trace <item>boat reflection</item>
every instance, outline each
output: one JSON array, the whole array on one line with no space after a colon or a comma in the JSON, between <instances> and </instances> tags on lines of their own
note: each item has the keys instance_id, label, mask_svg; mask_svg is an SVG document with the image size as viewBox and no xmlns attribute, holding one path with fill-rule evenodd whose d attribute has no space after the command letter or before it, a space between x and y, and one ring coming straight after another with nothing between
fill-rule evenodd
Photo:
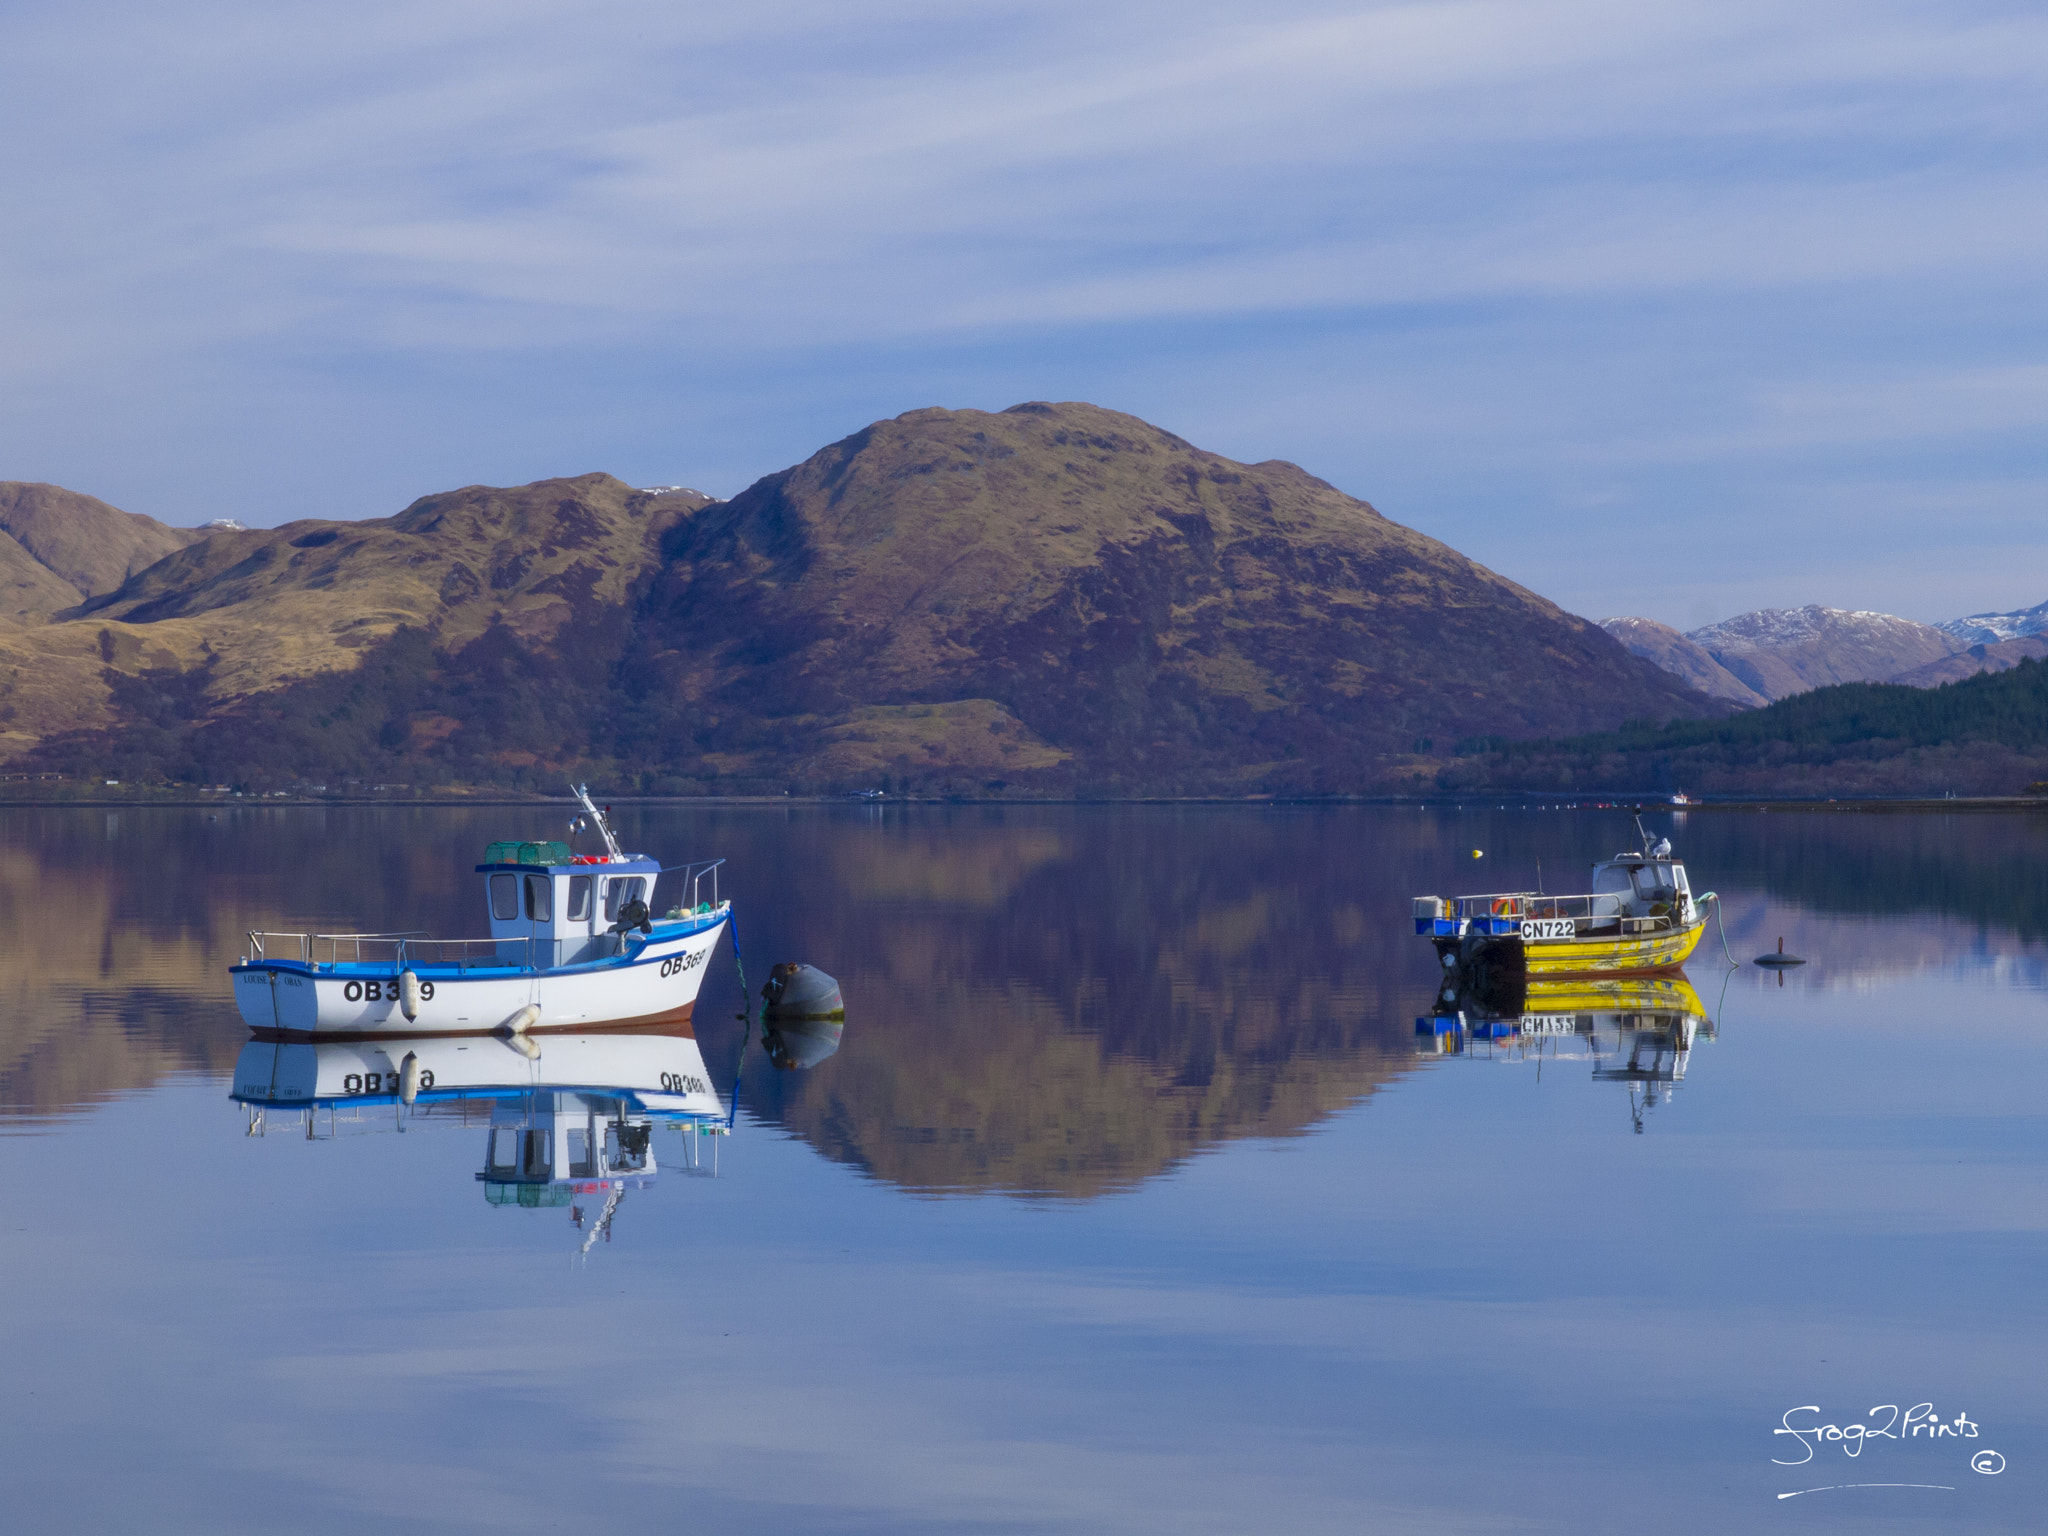
<instances>
[{"instance_id":1,"label":"boat reflection","mask_svg":"<svg viewBox=\"0 0 2048 1536\"><path fill-rule=\"evenodd\" d=\"M473 1126L486 1132L482 1168L474 1174L491 1206L568 1210L587 1251L601 1237L609 1240L612 1219L628 1190L649 1188L660 1173L653 1132L663 1123L683 1134L677 1171L687 1174L716 1173L716 1142L710 1169L704 1167L699 1138L727 1132L727 1107L712 1087L696 1040L687 1033L602 1033L548 1036L534 1059L499 1037L383 1037L338 1041L265 1032L247 1041L236 1063L231 1098L246 1107L246 1134L301 1133L310 1140L389 1130L401 1133L438 1126ZM586 1201L602 1202L592 1215Z\"/></svg>"},{"instance_id":2,"label":"boat reflection","mask_svg":"<svg viewBox=\"0 0 2048 1536\"><path fill-rule=\"evenodd\" d=\"M1662 976L1529 982L1512 996L1495 991L1484 996L1464 994L1440 1000L1438 1013L1416 1020L1417 1052L1532 1064L1539 1074L1545 1064L1560 1061L1589 1061L1593 1080L1627 1084L1634 1131L1643 1132L1647 1112L1660 1102L1668 1102L1685 1075L1693 1045L1716 1037L1716 1027L1689 981L1680 974Z\"/></svg>"}]
</instances>

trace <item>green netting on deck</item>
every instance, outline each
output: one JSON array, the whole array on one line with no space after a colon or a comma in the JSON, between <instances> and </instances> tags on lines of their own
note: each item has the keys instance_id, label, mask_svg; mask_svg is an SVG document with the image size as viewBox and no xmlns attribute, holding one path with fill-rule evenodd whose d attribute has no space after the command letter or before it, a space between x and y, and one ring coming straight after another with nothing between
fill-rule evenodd
<instances>
[{"instance_id":1,"label":"green netting on deck","mask_svg":"<svg viewBox=\"0 0 2048 1536\"><path fill-rule=\"evenodd\" d=\"M488 845L484 862L538 865L551 865L568 863L573 855L568 843L557 841L525 842L520 841L497 841Z\"/></svg>"},{"instance_id":2,"label":"green netting on deck","mask_svg":"<svg viewBox=\"0 0 2048 1536\"><path fill-rule=\"evenodd\" d=\"M497 1206L515 1206L531 1208L553 1208L567 1205L572 1202L575 1192L571 1185L566 1183L534 1184L530 1183L516 1184L491 1181L485 1184L486 1199L489 1204Z\"/></svg>"}]
</instances>

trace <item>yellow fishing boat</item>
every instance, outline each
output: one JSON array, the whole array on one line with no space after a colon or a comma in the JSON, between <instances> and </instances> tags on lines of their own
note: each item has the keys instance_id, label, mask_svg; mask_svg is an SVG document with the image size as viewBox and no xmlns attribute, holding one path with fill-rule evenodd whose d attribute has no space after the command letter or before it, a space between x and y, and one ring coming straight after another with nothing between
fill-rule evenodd
<instances>
[{"instance_id":1,"label":"yellow fishing boat","mask_svg":"<svg viewBox=\"0 0 2048 1536\"><path fill-rule=\"evenodd\" d=\"M1673 857L1668 838L1653 844L1645 834L1641 850L1621 854L1593 865L1590 892L1559 896L1538 891L1497 892L1451 898L1420 896L1414 902L1415 933L1431 938L1446 971L1482 971L1497 977L1547 977L1655 972L1677 967L1693 952L1704 926L1704 903L1715 899L1711 891L1694 899L1683 864Z\"/></svg>"}]
</instances>

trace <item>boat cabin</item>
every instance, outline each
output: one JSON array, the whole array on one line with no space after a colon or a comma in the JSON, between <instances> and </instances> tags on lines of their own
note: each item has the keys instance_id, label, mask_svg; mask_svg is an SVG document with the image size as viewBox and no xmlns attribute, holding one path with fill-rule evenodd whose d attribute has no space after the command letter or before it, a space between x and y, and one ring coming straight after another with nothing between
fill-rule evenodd
<instances>
[{"instance_id":1,"label":"boat cabin","mask_svg":"<svg viewBox=\"0 0 2048 1536\"><path fill-rule=\"evenodd\" d=\"M650 1181L657 1172L651 1137L652 1121L623 1099L583 1092L543 1092L494 1103L483 1169L477 1175L491 1204L568 1204L580 1184L630 1177Z\"/></svg>"},{"instance_id":2,"label":"boat cabin","mask_svg":"<svg viewBox=\"0 0 2048 1536\"><path fill-rule=\"evenodd\" d=\"M1656 857L1639 853L1627 853L1593 865L1592 890L1592 916L1640 918L1674 915L1683 919L1692 901L1684 865L1671 857Z\"/></svg>"},{"instance_id":3,"label":"boat cabin","mask_svg":"<svg viewBox=\"0 0 2048 1536\"><path fill-rule=\"evenodd\" d=\"M484 879L490 933L501 959L548 969L603 959L621 952L623 936L614 931L621 912L636 899L651 906L660 866L651 858L630 855L618 860L568 858L565 845L526 845L524 858L486 863L476 867ZM561 847L564 856L557 862L550 856L553 848Z\"/></svg>"}]
</instances>

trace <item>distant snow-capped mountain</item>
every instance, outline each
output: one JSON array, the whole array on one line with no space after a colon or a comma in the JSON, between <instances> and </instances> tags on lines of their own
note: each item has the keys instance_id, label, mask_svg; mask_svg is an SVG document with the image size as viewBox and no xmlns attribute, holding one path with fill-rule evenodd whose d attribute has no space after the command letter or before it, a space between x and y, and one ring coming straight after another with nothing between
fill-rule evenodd
<instances>
[{"instance_id":1,"label":"distant snow-capped mountain","mask_svg":"<svg viewBox=\"0 0 2048 1536\"><path fill-rule=\"evenodd\" d=\"M1748 613L1689 632L1686 636L1752 689L1772 699L1831 684L1883 680L1920 668L1965 648L1965 642L1934 627L1885 613L1841 610L1815 604L1796 609L1769 609Z\"/></svg>"},{"instance_id":2,"label":"distant snow-capped mountain","mask_svg":"<svg viewBox=\"0 0 2048 1536\"><path fill-rule=\"evenodd\" d=\"M1982 613L1944 622L1935 627L1956 638L1965 645L1990 644L2048 632L2048 601L2029 609L2002 613Z\"/></svg>"},{"instance_id":3,"label":"distant snow-capped mountain","mask_svg":"<svg viewBox=\"0 0 2048 1536\"><path fill-rule=\"evenodd\" d=\"M2028 659L2048 659L2048 601L2024 611L1978 614L1933 626L1874 611L1846 611L1818 605L1750 612L1682 634L1650 619L1622 618L1603 620L1601 626L1632 651L1703 692L1746 704L1769 702L1816 687L1856 681L1886 681L1928 687L2010 667Z\"/></svg>"}]
</instances>

